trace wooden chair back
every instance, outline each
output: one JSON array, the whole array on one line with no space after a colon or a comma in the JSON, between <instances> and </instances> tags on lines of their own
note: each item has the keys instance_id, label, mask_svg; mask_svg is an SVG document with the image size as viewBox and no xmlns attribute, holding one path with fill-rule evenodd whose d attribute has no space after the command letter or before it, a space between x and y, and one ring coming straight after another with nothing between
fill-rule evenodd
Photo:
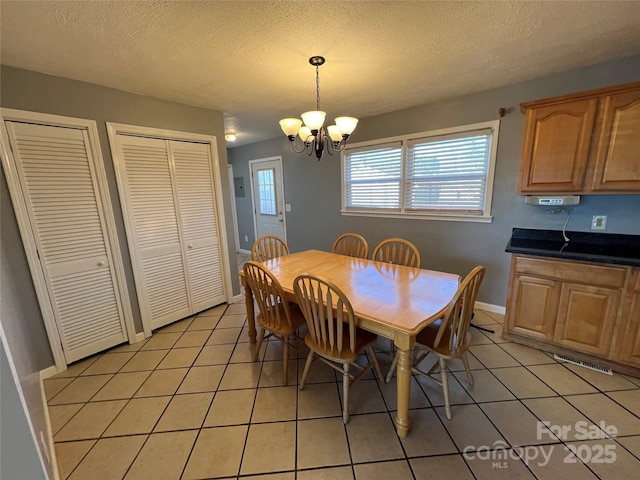
<instances>
[{"instance_id":1,"label":"wooden chair back","mask_svg":"<svg viewBox=\"0 0 640 480\"><path fill-rule=\"evenodd\" d=\"M277 236L273 235L266 235L268 236L263 236L257 239L254 243L251 250L251 257L253 261L261 262L289 254L289 249L284 240Z\"/></svg>"},{"instance_id":2,"label":"wooden chair back","mask_svg":"<svg viewBox=\"0 0 640 480\"><path fill-rule=\"evenodd\" d=\"M473 313L474 306L479 288L484 277L486 270L484 266L477 266L469 273L461 283L457 291L443 317L443 319L434 341L433 347L441 349L445 346L449 351L453 357L465 352L467 345L465 344L468 329L470 325ZM443 338L448 338L448 345L439 345Z\"/></svg>"},{"instance_id":3,"label":"wooden chair back","mask_svg":"<svg viewBox=\"0 0 640 480\"><path fill-rule=\"evenodd\" d=\"M333 246L332 252L334 253L360 258L367 258L369 249L366 240L361 235L354 233L345 233L336 240Z\"/></svg>"},{"instance_id":4,"label":"wooden chair back","mask_svg":"<svg viewBox=\"0 0 640 480\"><path fill-rule=\"evenodd\" d=\"M419 268L421 265L421 259L420 254L416 246L412 243L406 240L399 238L390 238L383 241L376 246L373 252L372 259L377 261Z\"/></svg>"},{"instance_id":5,"label":"wooden chair back","mask_svg":"<svg viewBox=\"0 0 640 480\"><path fill-rule=\"evenodd\" d=\"M348 345L352 354L356 352L356 324L355 317L351 303L344 293L334 284L330 280L316 276L303 274L294 279L294 290L298 304L307 322L309 334L314 342L322 348L329 355L341 353L344 345ZM349 339L344 339L345 334L349 335Z\"/></svg>"},{"instance_id":6,"label":"wooden chair back","mask_svg":"<svg viewBox=\"0 0 640 480\"><path fill-rule=\"evenodd\" d=\"M245 279L252 291L259 310L258 320L261 325L268 330L274 331L279 331L283 325L287 324L292 326L291 313L289 303L285 298L282 286L269 270L263 265L254 261L247 261L244 266L244 271Z\"/></svg>"}]
</instances>

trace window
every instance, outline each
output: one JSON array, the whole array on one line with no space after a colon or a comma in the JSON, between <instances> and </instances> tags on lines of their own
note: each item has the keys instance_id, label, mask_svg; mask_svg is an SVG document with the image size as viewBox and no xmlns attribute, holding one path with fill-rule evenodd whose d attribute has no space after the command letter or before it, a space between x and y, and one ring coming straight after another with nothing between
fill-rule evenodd
<instances>
[{"instance_id":1,"label":"window","mask_svg":"<svg viewBox=\"0 0 640 480\"><path fill-rule=\"evenodd\" d=\"M275 169L270 168L268 169L262 169L258 170L259 207L260 214L265 215L276 215L275 183Z\"/></svg>"},{"instance_id":2,"label":"window","mask_svg":"<svg viewBox=\"0 0 640 480\"><path fill-rule=\"evenodd\" d=\"M499 122L495 121L389 139L376 143L350 145L343 154L343 214L429 218L453 220L491 221L490 212L493 178Z\"/></svg>"}]
</instances>

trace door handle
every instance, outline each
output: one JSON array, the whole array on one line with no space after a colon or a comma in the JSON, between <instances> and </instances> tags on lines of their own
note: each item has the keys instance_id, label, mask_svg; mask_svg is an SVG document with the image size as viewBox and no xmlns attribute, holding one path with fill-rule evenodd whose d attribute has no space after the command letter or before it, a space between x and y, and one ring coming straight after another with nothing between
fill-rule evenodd
<instances>
[{"instance_id":1,"label":"door handle","mask_svg":"<svg viewBox=\"0 0 640 480\"><path fill-rule=\"evenodd\" d=\"M280 217L279 222L283 222L283 219L281 218Z\"/></svg>"}]
</instances>

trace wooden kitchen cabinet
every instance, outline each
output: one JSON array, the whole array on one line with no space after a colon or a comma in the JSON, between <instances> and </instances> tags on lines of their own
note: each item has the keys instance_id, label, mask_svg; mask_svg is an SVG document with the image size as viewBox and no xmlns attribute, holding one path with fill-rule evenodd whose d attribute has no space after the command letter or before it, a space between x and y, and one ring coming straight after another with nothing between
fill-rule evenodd
<instances>
[{"instance_id":1,"label":"wooden kitchen cabinet","mask_svg":"<svg viewBox=\"0 0 640 480\"><path fill-rule=\"evenodd\" d=\"M623 321L620 326L618 338L618 348L612 352L615 359L622 362L640 367L640 268L633 268L626 297L623 313Z\"/></svg>"},{"instance_id":2,"label":"wooden kitchen cabinet","mask_svg":"<svg viewBox=\"0 0 640 480\"><path fill-rule=\"evenodd\" d=\"M525 116L525 131L522 151L519 190L520 194L567 194L640 193L640 82L520 104Z\"/></svg>"}]
</instances>

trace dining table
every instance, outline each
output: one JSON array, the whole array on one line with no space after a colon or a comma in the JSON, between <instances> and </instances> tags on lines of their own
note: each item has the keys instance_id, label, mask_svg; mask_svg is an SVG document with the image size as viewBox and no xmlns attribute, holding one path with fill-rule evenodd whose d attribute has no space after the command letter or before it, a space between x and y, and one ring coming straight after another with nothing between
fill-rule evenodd
<instances>
[{"instance_id":1,"label":"dining table","mask_svg":"<svg viewBox=\"0 0 640 480\"><path fill-rule=\"evenodd\" d=\"M359 327L392 340L398 351L397 374L397 411L394 420L398 437L406 437L410 429L409 406L411 383L411 364L416 335L424 327L442 317L459 286L460 276L456 274L398 265L315 250L306 250L275 258L262 262L280 282L288 301L296 303L293 287L294 279L301 274L309 274L329 279L343 291L351 302ZM253 298L252 293L244 278L243 272L239 272L245 292L249 339L251 343L256 343L256 333Z\"/></svg>"}]
</instances>

